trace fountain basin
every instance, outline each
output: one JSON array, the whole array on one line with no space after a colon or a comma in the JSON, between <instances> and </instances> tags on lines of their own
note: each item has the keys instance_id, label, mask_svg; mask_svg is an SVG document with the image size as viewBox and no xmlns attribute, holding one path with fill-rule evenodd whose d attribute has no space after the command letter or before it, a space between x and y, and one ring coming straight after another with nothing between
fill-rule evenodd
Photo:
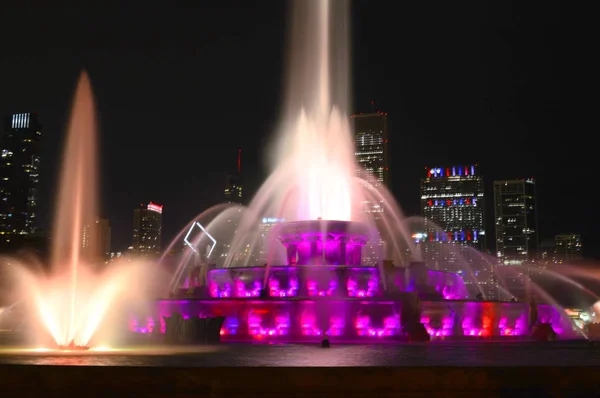
<instances>
[{"instance_id":1,"label":"fountain basin","mask_svg":"<svg viewBox=\"0 0 600 398\"><path fill-rule=\"evenodd\" d=\"M90 346L78 345L73 342L69 343L71 344L65 346L61 345L58 345L57 349L59 350L70 351L86 351L90 349Z\"/></svg>"},{"instance_id":2,"label":"fountain basin","mask_svg":"<svg viewBox=\"0 0 600 398\"><path fill-rule=\"evenodd\" d=\"M393 299L371 298L339 298L317 297L313 298L214 299L160 300L156 302L154 313L131 322L133 332L156 333L165 333L164 318L179 312L184 317L225 317L220 333L222 341L239 342L249 341L284 342L321 341L324 336L328 336L340 342L395 341L409 339L405 324L403 306L407 305L406 296ZM529 305L523 303L456 301L424 301L419 303L420 316L419 321L432 339L528 339L530 334L528 322ZM538 305L540 322L552 323L559 339L572 337L571 326L565 323L558 310L549 305Z\"/></svg>"}]
</instances>

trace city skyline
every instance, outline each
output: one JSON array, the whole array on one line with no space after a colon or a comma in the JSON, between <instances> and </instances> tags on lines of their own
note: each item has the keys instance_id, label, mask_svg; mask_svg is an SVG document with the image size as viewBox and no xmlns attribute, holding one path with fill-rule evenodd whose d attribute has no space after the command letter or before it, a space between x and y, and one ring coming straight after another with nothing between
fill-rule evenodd
<instances>
[{"instance_id":1,"label":"city skyline","mask_svg":"<svg viewBox=\"0 0 600 398\"><path fill-rule=\"evenodd\" d=\"M158 50L180 43L165 55L170 66L145 62L160 54L153 49L145 56L125 55L116 38L131 37L124 45L142 49L151 48L134 31L157 33L166 31L126 17L92 13L83 20L91 26L100 26L101 33L79 25L80 36L68 39L51 30L33 48L27 36L7 45L7 55L0 64L8 78L2 78L6 93L0 101L1 114L23 110L38 110L45 126L44 161L47 168L40 188L44 195L40 205L43 226L50 226L54 185L65 115L77 72L83 65L89 69L98 100L103 162L102 216L111 219L116 251L128 245L131 207L150 198L166 205L164 238L166 242L199 211L223 200L223 172L230 163L230 153L242 147L245 157L244 201L248 201L267 171L265 165L271 137L275 134L280 113L278 108L283 70L283 50L279 39L284 30L285 3L269 2L259 3L255 10L242 5L214 35L210 23L187 25L180 19L169 34L163 34ZM511 66L485 58L473 63L473 51L490 57L493 51L477 47L483 43L495 50L503 48L505 37L492 28L513 25L512 39L536 40L530 25L553 31L523 5L518 6L528 23L503 13L474 42L461 31L448 32L439 43L439 37L421 37L417 43L408 42L401 55L387 48L401 32L394 32L380 21L386 17L362 0L353 4L354 65L352 105L347 114L373 111L372 99L376 109L390 113L391 189L407 215L419 214L418 183L424 164L460 164L478 162L490 185L493 180L535 176L539 186L541 239L572 231L581 234L584 240L595 240L595 233L582 216L589 206L577 196L573 212L561 212L565 196L550 194L555 184L584 187L588 171L571 172L580 162L568 151L559 152L568 158L557 162L552 161L559 145L541 151L538 143L560 128L552 120L556 114L550 82L559 82L550 62L540 71L537 67L555 56L553 48L539 42L540 60L532 61L518 46ZM407 32L419 25L432 29L433 36L445 31L451 21L442 20L449 15L471 27L470 19L486 10L448 9L438 10L426 24L424 6L405 5L408 16L399 16ZM244 50L229 32L252 32L252 39L263 42L263 47ZM446 54L451 50L455 62L436 68L434 55L421 54L421 46ZM187 19L203 13L212 16L230 13L230 1L215 8L191 10ZM196 51L198 40L213 38L222 44L205 55ZM37 47L52 49L37 62L20 56L23 48L34 54ZM181 78L208 95L200 98L179 90ZM504 81L516 68L527 77L527 87ZM46 45L45 39L80 49L75 56ZM220 72L207 59L224 56ZM113 23L110 33L96 22L96 17ZM223 78L218 86L203 77L211 73ZM261 59L238 67L234 59ZM182 15L168 6L163 13L173 17ZM238 87L235 99L225 93L232 87ZM237 121L225 116L237 112L244 116ZM487 150L483 151L480 144L488 138ZM151 8L143 12L153 15L159 11ZM586 254L597 255L593 250L588 244ZM486 73L500 78L488 81ZM473 74L465 65L478 68ZM163 132L172 130L172 139ZM191 72L198 77L189 81Z\"/></svg>"},{"instance_id":2,"label":"city skyline","mask_svg":"<svg viewBox=\"0 0 600 398\"><path fill-rule=\"evenodd\" d=\"M571 232L563 232L553 236L554 243L544 248L540 247L537 213L537 198L534 178L521 178L493 181L493 226L487 223L484 216L490 209L486 206L483 184L478 165L425 168L428 178L422 178L420 187L421 213L423 217L423 237L416 239L423 243L425 262L437 269L439 263L443 262L448 266L456 261L449 258L442 259L439 250L428 249L428 241L441 242L463 241L481 252L487 252L501 259L505 265L517 265L524 261L545 259L551 249L554 263L570 260L580 260L582 256L581 235ZM356 159L361 168L356 172L364 178L366 173L372 175L377 184L386 184L388 174L387 125L387 113L378 111L373 113L351 115L356 151ZM150 204L134 209L134 220L132 225L133 237L130 243L115 246L111 240L110 223L109 219L99 218L103 230L109 231L100 233L104 237L100 246L106 259L113 253L124 253L131 249L136 253L146 254L150 253L160 254L163 205ZM238 149L235 170L225 169L224 203L242 204L242 149ZM42 127L35 112L19 114L10 114L5 117L5 131L9 133L8 139L21 130L34 134L40 141ZM462 220L456 224L456 220L463 219L464 213L449 218L435 209L443 208L447 200L434 200L439 196L447 199L445 195L461 197L455 200L453 206L449 201L447 207L457 207L460 211L464 203L456 203L466 195L475 197L466 199L466 204L477 209L477 221L469 215L468 230L461 230ZM159 243L148 248L140 247L142 220L148 218L141 213L154 215L150 224L158 223L158 227L150 226L152 238ZM519 200L521 196L530 201L523 209L530 209L531 216L511 212L511 204L501 205L506 201ZM514 225L506 225L507 216L510 223L523 219L519 224L534 226L522 232L511 233L504 239L506 227L514 229ZM529 243L529 238L511 248L505 249L507 240L520 239L520 235L536 237ZM361 126L380 126L382 130L378 132L370 128L358 128L355 120L357 116L364 120ZM448 190L454 184L455 188L440 195L427 190ZM9 150L4 148L14 146L13 140L2 146L3 154ZM486 236L486 229L493 232L491 243ZM33 154L39 167L39 152ZM373 148L377 150L374 157L368 156ZM360 138L366 133L369 143ZM384 146L372 145L374 139ZM86 233L84 229L83 236L85 249ZM0 182L0 188L6 187L6 183ZM461 257L469 258L461 251ZM7 156L3 156L3 165L6 161ZM433 222L432 227L428 227L428 222ZM382 119L375 122L368 119ZM469 181L476 184L471 187ZM33 235L34 228L28 234ZM450 268L446 271L458 271ZM449 221L453 228L447 226ZM484 237L477 239L478 234Z\"/></svg>"}]
</instances>

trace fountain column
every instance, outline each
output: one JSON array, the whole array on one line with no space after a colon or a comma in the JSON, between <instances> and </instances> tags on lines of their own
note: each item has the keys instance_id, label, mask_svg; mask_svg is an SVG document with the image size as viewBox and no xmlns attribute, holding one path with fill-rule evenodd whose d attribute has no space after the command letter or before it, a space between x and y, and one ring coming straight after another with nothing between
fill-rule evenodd
<instances>
[{"instance_id":1,"label":"fountain column","mask_svg":"<svg viewBox=\"0 0 600 398\"><path fill-rule=\"evenodd\" d=\"M310 243L310 264L312 265L316 265L319 263L318 256L319 258L318 247L318 243L316 239L313 239Z\"/></svg>"},{"instance_id":2,"label":"fountain column","mask_svg":"<svg viewBox=\"0 0 600 398\"><path fill-rule=\"evenodd\" d=\"M290 266L295 266L297 263L297 256L298 248L296 243L290 243L286 245L287 261L287 265Z\"/></svg>"},{"instance_id":3,"label":"fountain column","mask_svg":"<svg viewBox=\"0 0 600 398\"><path fill-rule=\"evenodd\" d=\"M339 249L338 260L340 263L340 265L347 265L348 263L346 248L347 243L348 239L347 237L340 237L339 240Z\"/></svg>"}]
</instances>

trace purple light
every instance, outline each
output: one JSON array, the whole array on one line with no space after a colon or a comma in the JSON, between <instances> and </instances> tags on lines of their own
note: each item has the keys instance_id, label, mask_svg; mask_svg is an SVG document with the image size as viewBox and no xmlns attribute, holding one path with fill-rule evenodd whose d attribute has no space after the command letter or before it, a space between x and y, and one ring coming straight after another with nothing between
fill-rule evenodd
<instances>
[{"instance_id":1,"label":"purple light","mask_svg":"<svg viewBox=\"0 0 600 398\"><path fill-rule=\"evenodd\" d=\"M249 298L250 297L259 297L262 289L262 284L260 280L257 280L252 283L252 288L248 290L245 285L242 281L238 280L235 284L236 288L236 297L244 298L245 297Z\"/></svg>"},{"instance_id":2,"label":"purple light","mask_svg":"<svg viewBox=\"0 0 600 398\"><path fill-rule=\"evenodd\" d=\"M231 296L232 289L230 284L229 283L225 283L222 288L216 283L211 281L209 290L210 292L210 296L214 298L230 298Z\"/></svg>"},{"instance_id":3,"label":"purple light","mask_svg":"<svg viewBox=\"0 0 600 398\"><path fill-rule=\"evenodd\" d=\"M263 318L258 314L254 313L250 313L248 317L248 331L249 335L255 337L253 338L261 339L267 336L286 336L289 332L290 322L290 318L288 313L279 314L274 317L274 327L263 327Z\"/></svg>"},{"instance_id":4,"label":"purple light","mask_svg":"<svg viewBox=\"0 0 600 398\"><path fill-rule=\"evenodd\" d=\"M308 296L313 297L325 297L325 296L329 297L333 295L337 289L337 280L330 280L329 285L327 290L318 290L318 283L315 281L309 280L307 283Z\"/></svg>"},{"instance_id":5,"label":"purple light","mask_svg":"<svg viewBox=\"0 0 600 398\"><path fill-rule=\"evenodd\" d=\"M357 316L355 325L356 331L359 336L366 336L375 337L392 336L397 335L400 327L399 319L395 316L389 316L384 319L382 328L378 328L371 325L371 318L367 315L361 315Z\"/></svg>"},{"instance_id":6,"label":"purple light","mask_svg":"<svg viewBox=\"0 0 600 398\"><path fill-rule=\"evenodd\" d=\"M452 336L452 331L454 324L454 318L447 316L442 319L440 328L436 328L430 325L432 324L431 319L427 316L421 316L420 322L424 325L426 330L430 336L439 337Z\"/></svg>"},{"instance_id":7,"label":"purple light","mask_svg":"<svg viewBox=\"0 0 600 398\"><path fill-rule=\"evenodd\" d=\"M317 326L316 319L314 313L303 313L301 318L302 330L302 336L319 336L323 335L322 330ZM345 326L345 322L343 317L337 316L332 316L329 321L329 329L325 333L325 335L330 336L342 336L344 332Z\"/></svg>"},{"instance_id":8,"label":"purple light","mask_svg":"<svg viewBox=\"0 0 600 398\"><path fill-rule=\"evenodd\" d=\"M221 330L221 335L237 335L239 326L239 322L237 318L232 316L233 317L227 317L225 321Z\"/></svg>"},{"instance_id":9,"label":"purple light","mask_svg":"<svg viewBox=\"0 0 600 398\"><path fill-rule=\"evenodd\" d=\"M498 324L498 328L500 332L500 335L505 336L520 336L526 334L526 321L524 317L521 317L513 322L512 324L508 321L507 317L502 317Z\"/></svg>"},{"instance_id":10,"label":"purple light","mask_svg":"<svg viewBox=\"0 0 600 398\"><path fill-rule=\"evenodd\" d=\"M372 275L367 284L367 289L360 289L357 281L354 277L350 277L347 282L347 289L349 297L357 297L361 298L366 297L374 297L378 290L378 280L376 276Z\"/></svg>"},{"instance_id":11,"label":"purple light","mask_svg":"<svg viewBox=\"0 0 600 398\"><path fill-rule=\"evenodd\" d=\"M287 289L282 288L279 280L272 276L269 281L269 291L270 297L296 297L298 290L298 279L294 276L289 277L289 281Z\"/></svg>"}]
</instances>

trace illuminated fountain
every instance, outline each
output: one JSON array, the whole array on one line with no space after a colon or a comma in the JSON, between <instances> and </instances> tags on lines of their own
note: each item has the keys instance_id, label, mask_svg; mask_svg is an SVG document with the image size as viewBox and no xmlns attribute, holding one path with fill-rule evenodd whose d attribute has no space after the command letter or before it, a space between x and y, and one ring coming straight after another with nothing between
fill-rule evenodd
<instances>
[{"instance_id":1,"label":"illuminated fountain","mask_svg":"<svg viewBox=\"0 0 600 398\"><path fill-rule=\"evenodd\" d=\"M561 330L569 328L558 310L550 306L525 303L481 302L466 301L469 295L460 275L426 269L404 217L392 196L380 182L367 175L355 162L354 145L348 118L345 113L349 96L348 65L347 2L322 0L295 1L288 94L278 139L270 152L273 156L273 171L248 206L222 205L209 209L192 220L181 232L171 245L185 243L186 247L172 280L169 299L159 300L153 312L132 317L131 330L143 333L166 332L165 319L178 314L184 319L225 317L220 333L224 341L310 341L328 336L338 341L425 340L431 338L512 338L529 335L533 324L540 320L551 323ZM383 148L383 138L373 137L375 147Z\"/></svg>"},{"instance_id":2,"label":"illuminated fountain","mask_svg":"<svg viewBox=\"0 0 600 398\"><path fill-rule=\"evenodd\" d=\"M97 223L97 151L95 110L89 78L85 72L79 77L67 137L62 167L61 181L54 224L51 258L48 273L37 268L35 262L16 259L6 259L9 273L15 277L16 293L27 307L27 326L35 343L47 345L49 336L57 348L65 350L87 350L102 325L104 329L111 329L114 325L104 325L110 309L114 314L118 298L125 301L135 298L143 278L141 265L133 261L129 264L117 264L111 267L104 265L96 246ZM137 283L132 285L134 277Z\"/></svg>"}]
</instances>

